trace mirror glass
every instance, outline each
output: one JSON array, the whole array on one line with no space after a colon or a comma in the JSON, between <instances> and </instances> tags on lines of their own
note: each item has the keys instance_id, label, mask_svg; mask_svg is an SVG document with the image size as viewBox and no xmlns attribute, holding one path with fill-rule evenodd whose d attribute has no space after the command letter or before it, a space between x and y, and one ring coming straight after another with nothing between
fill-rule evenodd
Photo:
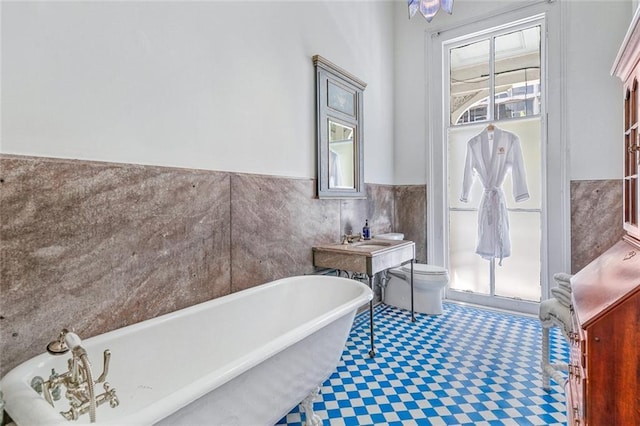
<instances>
[{"instance_id":1,"label":"mirror glass","mask_svg":"<svg viewBox=\"0 0 640 426\"><path fill-rule=\"evenodd\" d=\"M317 181L319 198L366 198L364 181L363 136L363 91L367 84L316 54L313 59L316 70L317 157Z\"/></svg>"},{"instance_id":2,"label":"mirror glass","mask_svg":"<svg viewBox=\"0 0 640 426\"><path fill-rule=\"evenodd\" d=\"M329 188L355 188L354 183L354 164L355 153L354 138L355 128L343 125L330 119L328 122L329 146Z\"/></svg>"}]
</instances>

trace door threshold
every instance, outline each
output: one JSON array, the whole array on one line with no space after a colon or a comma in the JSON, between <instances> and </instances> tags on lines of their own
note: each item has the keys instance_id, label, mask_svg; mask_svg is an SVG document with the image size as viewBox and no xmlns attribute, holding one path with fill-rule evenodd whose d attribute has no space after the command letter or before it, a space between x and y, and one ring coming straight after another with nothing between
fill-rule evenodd
<instances>
[{"instance_id":1,"label":"door threshold","mask_svg":"<svg viewBox=\"0 0 640 426\"><path fill-rule=\"evenodd\" d=\"M509 314L522 316L529 318L538 318L537 314L519 311L496 307L483 305L475 303L468 302L445 298L443 301L447 303L456 304L462 306L467 306L485 310L490 311ZM535 301L530 303L536 303Z\"/></svg>"}]
</instances>

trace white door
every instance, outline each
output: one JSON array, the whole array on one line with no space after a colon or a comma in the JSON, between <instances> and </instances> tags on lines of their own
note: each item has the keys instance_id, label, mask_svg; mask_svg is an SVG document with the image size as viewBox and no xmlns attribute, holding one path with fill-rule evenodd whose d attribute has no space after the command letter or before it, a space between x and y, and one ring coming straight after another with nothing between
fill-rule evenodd
<instances>
[{"instance_id":1,"label":"white door","mask_svg":"<svg viewBox=\"0 0 640 426\"><path fill-rule=\"evenodd\" d=\"M513 22L509 22L468 35L463 34L449 40L439 40L442 89L441 115L442 119L442 186L434 188L443 192L441 197L432 197L437 205L429 211L441 212L441 221L429 221L432 228L443 227L441 245L435 231L435 243L430 250L430 260L439 258L449 269L451 279L446 298L535 314L539 302L546 293L547 257L542 254L546 247L546 188L548 177L546 171L546 65L545 56L546 42L545 15L539 15ZM504 153L492 147L501 141L492 141L490 136L509 133L516 136L520 142L529 198L519 202L514 199L512 173L507 173L503 182L498 175L499 190L504 201L508 223L493 230L510 246L510 254L502 259L478 254L476 250L479 239L478 215L486 190L480 177L475 176L467 202L460 201L467 154L467 142L482 132L486 132L483 163L489 171ZM432 147L430 164L434 165L434 152L439 150ZM434 253L434 248L442 247L442 253ZM487 131L489 125L497 130Z\"/></svg>"}]
</instances>

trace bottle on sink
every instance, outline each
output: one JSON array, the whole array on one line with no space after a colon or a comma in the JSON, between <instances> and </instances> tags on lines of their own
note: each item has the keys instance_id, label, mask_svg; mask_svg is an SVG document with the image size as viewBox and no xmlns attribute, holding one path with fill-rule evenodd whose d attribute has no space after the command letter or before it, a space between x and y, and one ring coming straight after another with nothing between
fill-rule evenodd
<instances>
[{"instance_id":1,"label":"bottle on sink","mask_svg":"<svg viewBox=\"0 0 640 426\"><path fill-rule=\"evenodd\" d=\"M368 218L365 222L365 226L363 228L362 235L365 240L369 240L371 237L369 224L368 226Z\"/></svg>"}]
</instances>

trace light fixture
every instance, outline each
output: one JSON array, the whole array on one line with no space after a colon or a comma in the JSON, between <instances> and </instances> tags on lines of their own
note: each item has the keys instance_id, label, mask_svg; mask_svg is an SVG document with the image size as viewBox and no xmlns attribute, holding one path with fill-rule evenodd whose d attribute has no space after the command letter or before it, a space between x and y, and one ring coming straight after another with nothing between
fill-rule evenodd
<instances>
[{"instance_id":1,"label":"light fixture","mask_svg":"<svg viewBox=\"0 0 640 426\"><path fill-rule=\"evenodd\" d=\"M408 0L409 18L413 17L414 14L419 10L426 20L430 23L441 7L446 13L452 14L453 4L453 0Z\"/></svg>"}]
</instances>

